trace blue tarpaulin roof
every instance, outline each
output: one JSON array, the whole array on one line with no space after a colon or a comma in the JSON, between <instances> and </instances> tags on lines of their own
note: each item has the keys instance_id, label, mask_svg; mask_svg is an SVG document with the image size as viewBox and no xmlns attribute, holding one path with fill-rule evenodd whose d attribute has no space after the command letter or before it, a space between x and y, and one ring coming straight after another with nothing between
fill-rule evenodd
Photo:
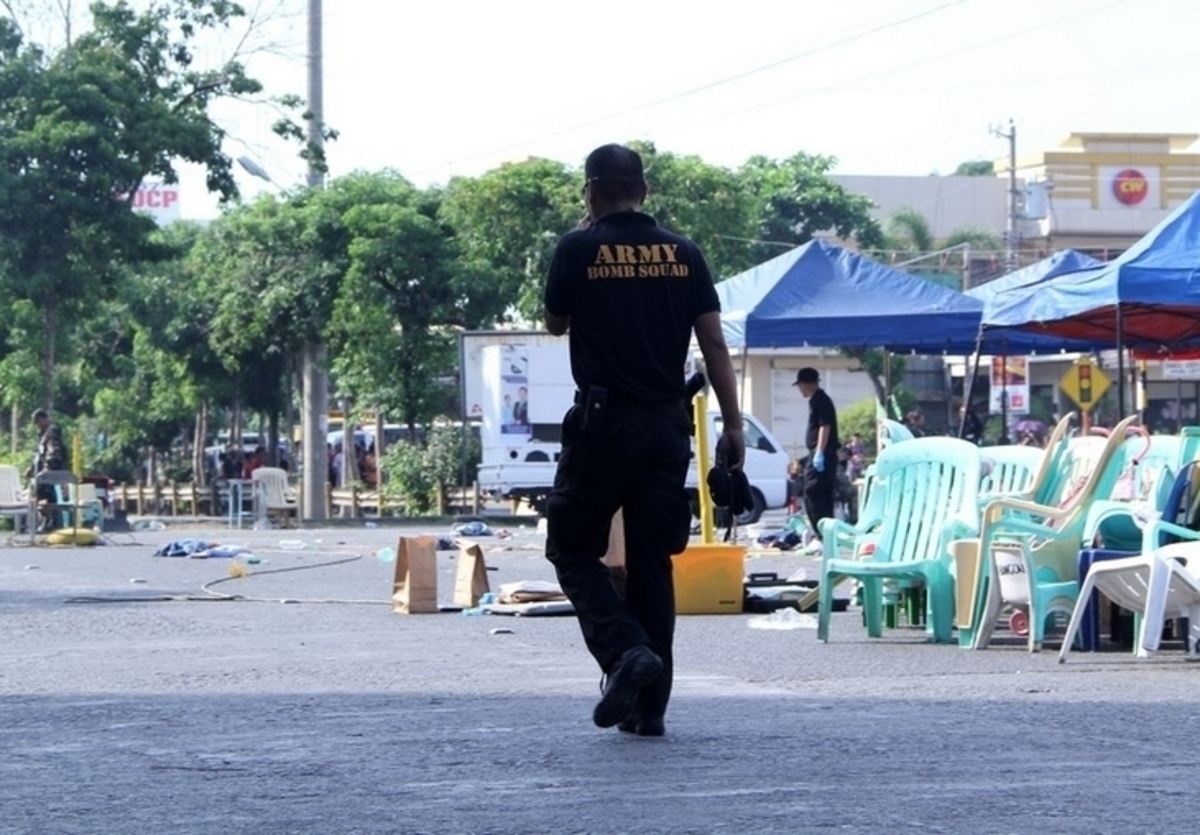
<instances>
[{"instance_id":1,"label":"blue tarpaulin roof","mask_svg":"<svg viewBox=\"0 0 1200 835\"><path fill-rule=\"evenodd\" d=\"M986 303L983 318L986 333L995 333L997 328L1021 328L1023 332L1054 334L1127 346L1169 347L1200 343L1200 192L1196 193L1119 258L1095 268L1070 273L994 294Z\"/></svg>"},{"instance_id":2,"label":"blue tarpaulin roof","mask_svg":"<svg viewBox=\"0 0 1200 835\"><path fill-rule=\"evenodd\" d=\"M984 301L999 292L1045 280L1066 273L1091 268L1102 264L1100 260L1071 249L1057 251L1049 257L1023 268L1006 274L986 283L966 291L966 295Z\"/></svg>"},{"instance_id":3,"label":"blue tarpaulin roof","mask_svg":"<svg viewBox=\"0 0 1200 835\"><path fill-rule=\"evenodd\" d=\"M812 241L717 284L726 341L732 347L774 348L807 346L876 347L898 351L971 353L979 336L983 302L823 241ZM984 352L1015 354L1064 348L1062 339L1039 337L1019 331L985 334Z\"/></svg>"}]
</instances>

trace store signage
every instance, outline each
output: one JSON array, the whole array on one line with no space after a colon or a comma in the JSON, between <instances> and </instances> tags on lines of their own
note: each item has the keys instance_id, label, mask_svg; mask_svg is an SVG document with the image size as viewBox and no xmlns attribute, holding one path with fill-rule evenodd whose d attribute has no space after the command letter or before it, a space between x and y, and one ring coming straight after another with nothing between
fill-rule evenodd
<instances>
[{"instance_id":1,"label":"store signage","mask_svg":"<svg viewBox=\"0 0 1200 835\"><path fill-rule=\"evenodd\" d=\"M1115 175L1112 186L1114 196L1121 203L1128 206L1134 206L1140 203L1146 198L1149 186L1147 179L1141 172L1135 169L1130 168L1122 170Z\"/></svg>"}]
</instances>

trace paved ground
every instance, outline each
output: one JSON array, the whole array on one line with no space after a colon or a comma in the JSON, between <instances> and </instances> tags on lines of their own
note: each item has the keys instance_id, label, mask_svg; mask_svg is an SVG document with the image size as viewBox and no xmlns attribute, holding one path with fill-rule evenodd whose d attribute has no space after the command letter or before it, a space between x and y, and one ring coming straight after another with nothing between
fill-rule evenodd
<instances>
[{"instance_id":1,"label":"paved ground","mask_svg":"<svg viewBox=\"0 0 1200 835\"><path fill-rule=\"evenodd\" d=\"M868 643L854 611L836 616L831 645L819 645L812 630L764 631L748 627L751 616L692 616L679 619L676 694L663 740L636 739L590 725L598 678L572 619L393 615L387 605L393 567L377 558L378 549L395 544L400 529L347 526L319 530L231 532L212 526L136 533L94 549L0 547L0 832L156 833L601 832L931 831L936 832L1194 832L1200 741L1200 714L1195 707L1200 668L1173 651L1143 662L1113 651L1058 664L1053 653L1031 656L1015 645L974 653L928 644L907 629ZM210 600L202 585L229 575L229 561L153 558L157 546L186 535L250 545L261 560L248 576L213 588L264 602ZM552 578L535 529L527 525L506 539L483 538L494 582ZM748 568L791 571L803 562L791 554L750 558ZM455 563L452 551L439 559L443 598L449 599Z\"/></svg>"}]
</instances>

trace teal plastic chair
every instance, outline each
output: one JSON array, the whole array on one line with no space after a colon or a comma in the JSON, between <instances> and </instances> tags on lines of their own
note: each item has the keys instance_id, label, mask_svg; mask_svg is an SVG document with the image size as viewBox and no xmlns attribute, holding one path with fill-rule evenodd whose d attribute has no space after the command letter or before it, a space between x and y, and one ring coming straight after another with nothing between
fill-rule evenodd
<instances>
[{"instance_id":1,"label":"teal plastic chair","mask_svg":"<svg viewBox=\"0 0 1200 835\"><path fill-rule=\"evenodd\" d=\"M1057 503L1043 505L1016 499L1001 498L986 505L978 540L954 543L955 557L976 566L971 616L959 618L959 645L981 650L989 644L997 620L1004 605L1029 607L1029 651L1041 650L1047 618L1058 610L1070 615L1078 595L1078 558L1089 510L1096 497L1107 497L1137 449L1124 436L1137 417L1132 416L1121 422L1108 437L1090 436L1071 439L1058 463L1060 491Z\"/></svg>"},{"instance_id":2,"label":"teal plastic chair","mask_svg":"<svg viewBox=\"0 0 1200 835\"><path fill-rule=\"evenodd\" d=\"M897 421L885 418L878 421L877 432L877 448L881 452L889 446L895 443L914 440L914 436L907 426Z\"/></svg>"},{"instance_id":3,"label":"teal plastic chair","mask_svg":"<svg viewBox=\"0 0 1200 835\"><path fill-rule=\"evenodd\" d=\"M1090 508L1084 531L1084 543L1097 543L1107 549L1135 551L1139 548L1143 535L1141 519L1151 512L1161 512L1170 493L1176 472L1180 469L1181 438L1171 435L1156 435L1127 438L1116 456L1124 463L1107 496L1096 500Z\"/></svg>"},{"instance_id":4,"label":"teal plastic chair","mask_svg":"<svg viewBox=\"0 0 1200 835\"><path fill-rule=\"evenodd\" d=\"M861 523L878 522L871 534L874 551L860 558L843 556L844 543L854 541L854 528L836 519L823 520L821 527L825 551L822 562L819 597L818 639L828 642L835 586L845 578L857 579L862 587L864 616L869 637L883 636L884 582L890 580L908 584L918 583L926 589L926 627L936 641L952 641L954 592L947 545L952 540L977 533L977 505L980 476L980 448L963 440L943 437L918 438L885 448L875 463L874 508L860 516Z\"/></svg>"},{"instance_id":5,"label":"teal plastic chair","mask_svg":"<svg viewBox=\"0 0 1200 835\"><path fill-rule=\"evenodd\" d=\"M981 508L994 499L1022 494L1032 486L1047 455L1046 450L1037 447L1021 445L1003 445L981 449L983 472L981 479L979 502Z\"/></svg>"}]
</instances>

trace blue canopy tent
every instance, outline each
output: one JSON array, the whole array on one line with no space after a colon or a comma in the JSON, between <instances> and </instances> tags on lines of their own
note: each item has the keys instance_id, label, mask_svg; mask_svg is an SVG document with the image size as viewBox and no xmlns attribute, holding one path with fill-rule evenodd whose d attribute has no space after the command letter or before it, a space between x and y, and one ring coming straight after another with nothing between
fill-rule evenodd
<instances>
[{"instance_id":1,"label":"blue canopy tent","mask_svg":"<svg viewBox=\"0 0 1200 835\"><path fill-rule=\"evenodd\" d=\"M885 348L894 352L948 353L967 354L978 351L1020 354L1080 347L1071 340L1019 331L986 334L980 343L980 326L984 302L823 241L812 241L717 284L726 341L733 349L811 346L861 347Z\"/></svg>"},{"instance_id":2,"label":"blue canopy tent","mask_svg":"<svg viewBox=\"0 0 1200 835\"><path fill-rule=\"evenodd\" d=\"M1045 280L1066 273L1090 268L1101 265L1101 261L1072 249L1065 249L1057 252L1042 260L1018 270L1006 274L986 283L966 291L966 295L984 302L999 292Z\"/></svg>"},{"instance_id":3,"label":"blue canopy tent","mask_svg":"<svg viewBox=\"0 0 1200 835\"><path fill-rule=\"evenodd\" d=\"M1139 347L1167 352L1177 347L1200 344L1200 192L1196 193L1120 257L1100 266L1001 291L986 300L980 333L983 340L1002 332L1060 336L1100 343L1117 348L1120 360L1118 392L1122 411L1124 406L1124 348Z\"/></svg>"}]
</instances>

